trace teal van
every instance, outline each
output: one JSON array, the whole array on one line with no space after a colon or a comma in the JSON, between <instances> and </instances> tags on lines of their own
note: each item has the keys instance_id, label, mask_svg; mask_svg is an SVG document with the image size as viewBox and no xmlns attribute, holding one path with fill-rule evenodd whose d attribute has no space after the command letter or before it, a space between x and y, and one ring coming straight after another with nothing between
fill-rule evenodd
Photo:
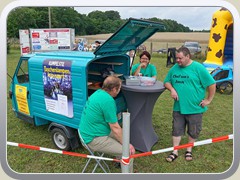
<instances>
[{"instance_id":1,"label":"teal van","mask_svg":"<svg viewBox=\"0 0 240 180\"><path fill-rule=\"evenodd\" d=\"M94 52L68 51L44 52L26 55L21 57L14 73L9 93L12 100L12 108L18 118L36 126L49 124L48 130L51 134L52 141L58 149L65 150L75 149L80 145L77 130L79 126L82 111L89 96L95 91L100 88L103 81L106 76L113 74L124 80L123 77L130 74L130 66L131 68L130 58L127 54L130 50L134 50L156 32L164 28L162 24L153 22L135 19L130 19L108 39ZM124 97L121 93L115 98L119 122L121 122L121 112L126 111L127 107Z\"/></svg>"}]
</instances>

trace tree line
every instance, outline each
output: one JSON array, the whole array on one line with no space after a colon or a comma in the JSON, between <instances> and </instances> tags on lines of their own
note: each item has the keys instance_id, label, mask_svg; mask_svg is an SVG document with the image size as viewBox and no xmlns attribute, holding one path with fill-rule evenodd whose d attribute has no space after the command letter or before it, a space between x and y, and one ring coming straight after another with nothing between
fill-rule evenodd
<instances>
[{"instance_id":1,"label":"tree line","mask_svg":"<svg viewBox=\"0 0 240 180\"><path fill-rule=\"evenodd\" d=\"M79 13L72 7L51 7L51 28L75 28L75 36L101 34L113 33L123 24L128 20L126 19L121 19L119 12L111 10L103 12L98 10L90 12L88 15ZM49 28L49 7L30 7L32 8L24 7L14 9L10 12L7 21L7 34L8 38L19 38L19 29L31 29ZM183 25L173 20L167 19L160 19L153 17L145 20L155 21L164 24L165 28L162 32L193 32L190 28Z\"/></svg>"}]
</instances>

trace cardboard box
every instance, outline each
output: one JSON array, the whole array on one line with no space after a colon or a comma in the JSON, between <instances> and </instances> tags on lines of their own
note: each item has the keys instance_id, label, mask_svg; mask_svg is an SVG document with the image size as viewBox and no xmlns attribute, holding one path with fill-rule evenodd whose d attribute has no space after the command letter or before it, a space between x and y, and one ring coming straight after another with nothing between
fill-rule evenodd
<instances>
[{"instance_id":1,"label":"cardboard box","mask_svg":"<svg viewBox=\"0 0 240 180\"><path fill-rule=\"evenodd\" d=\"M141 85L140 84L140 78L137 76L124 76L126 80L126 85L137 86Z\"/></svg>"}]
</instances>

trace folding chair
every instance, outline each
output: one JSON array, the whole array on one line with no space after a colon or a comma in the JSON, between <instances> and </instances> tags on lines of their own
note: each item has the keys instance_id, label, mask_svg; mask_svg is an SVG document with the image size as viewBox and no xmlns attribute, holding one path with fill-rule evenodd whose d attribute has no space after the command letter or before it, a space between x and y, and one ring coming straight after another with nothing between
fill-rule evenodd
<instances>
[{"instance_id":1,"label":"folding chair","mask_svg":"<svg viewBox=\"0 0 240 180\"><path fill-rule=\"evenodd\" d=\"M92 173L94 173L97 167L100 166L100 167L104 172L105 173L109 173L107 172L111 173L109 168L107 164L104 160L97 159L93 159L96 161L96 166L95 164L93 171L92 169ZM86 142L84 142L79 130L78 131L79 137L82 145L83 145L85 149L87 149L92 156L96 156L96 155L100 157L103 157L104 153L96 152L95 153L89 148L87 144L84 143ZM84 173L87 167L92 159L90 158L89 157L85 166L82 171L82 173ZM104 166L105 164L105 166L107 169L106 171L104 167Z\"/></svg>"}]
</instances>

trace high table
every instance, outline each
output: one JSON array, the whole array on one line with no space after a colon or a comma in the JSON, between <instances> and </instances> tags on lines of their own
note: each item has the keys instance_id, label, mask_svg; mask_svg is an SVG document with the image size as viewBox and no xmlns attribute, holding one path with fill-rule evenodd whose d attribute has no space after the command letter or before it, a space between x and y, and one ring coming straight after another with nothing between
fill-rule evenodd
<instances>
[{"instance_id":1,"label":"high table","mask_svg":"<svg viewBox=\"0 0 240 180\"><path fill-rule=\"evenodd\" d=\"M158 141L158 137L155 132L153 128L152 121L152 113L154 105L156 101L161 94L165 89L162 82L158 81L152 86L138 86L126 85L126 84L125 80L122 84L122 88L121 89L124 96L126 100L129 113L130 113L130 142L135 148L136 149L142 152L146 152L150 151L153 145Z\"/></svg>"}]
</instances>

